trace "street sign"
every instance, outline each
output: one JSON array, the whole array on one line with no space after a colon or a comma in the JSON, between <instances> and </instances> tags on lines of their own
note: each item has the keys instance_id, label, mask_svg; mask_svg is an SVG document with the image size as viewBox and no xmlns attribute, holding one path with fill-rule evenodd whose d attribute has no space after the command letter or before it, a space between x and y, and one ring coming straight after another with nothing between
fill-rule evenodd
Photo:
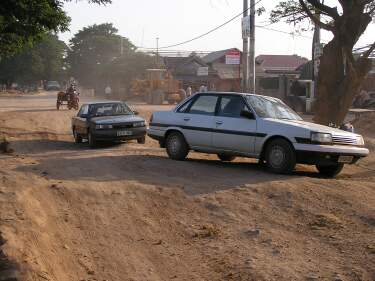
<instances>
[{"instance_id":1,"label":"street sign","mask_svg":"<svg viewBox=\"0 0 375 281\"><path fill-rule=\"evenodd\" d=\"M241 60L241 55L240 51L236 50L231 50L227 52L225 56L225 63L228 65L239 65Z\"/></svg>"},{"instance_id":2,"label":"street sign","mask_svg":"<svg viewBox=\"0 0 375 281\"><path fill-rule=\"evenodd\" d=\"M242 19L242 37L243 39L248 38L250 38L251 32L251 16L247 16L243 18Z\"/></svg>"},{"instance_id":3,"label":"street sign","mask_svg":"<svg viewBox=\"0 0 375 281\"><path fill-rule=\"evenodd\" d=\"M197 71L197 76L208 76L209 70L209 68L207 67L199 67Z\"/></svg>"}]
</instances>

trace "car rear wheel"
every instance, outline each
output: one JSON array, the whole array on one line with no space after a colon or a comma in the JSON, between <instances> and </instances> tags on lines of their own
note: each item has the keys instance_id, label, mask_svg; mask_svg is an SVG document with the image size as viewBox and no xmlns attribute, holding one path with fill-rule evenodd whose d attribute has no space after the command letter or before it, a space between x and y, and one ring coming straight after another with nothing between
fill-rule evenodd
<instances>
[{"instance_id":1,"label":"car rear wheel","mask_svg":"<svg viewBox=\"0 0 375 281\"><path fill-rule=\"evenodd\" d=\"M217 155L220 160L224 162L230 162L234 160L235 160L236 157L235 156L222 154L219 154Z\"/></svg>"},{"instance_id":2,"label":"car rear wheel","mask_svg":"<svg viewBox=\"0 0 375 281\"><path fill-rule=\"evenodd\" d=\"M92 148L96 147L97 143L95 138L96 137L92 135L91 131L88 131L88 135L87 135L89 146Z\"/></svg>"},{"instance_id":3,"label":"car rear wheel","mask_svg":"<svg viewBox=\"0 0 375 281\"><path fill-rule=\"evenodd\" d=\"M282 139L276 139L270 142L266 148L265 156L266 164L269 170L273 172L278 173L285 174L290 173L294 170L296 163L296 157L294 149L290 143L286 140Z\"/></svg>"},{"instance_id":4,"label":"car rear wheel","mask_svg":"<svg viewBox=\"0 0 375 281\"><path fill-rule=\"evenodd\" d=\"M146 137L142 137L142 138L137 139L137 143L140 144L145 144L146 140Z\"/></svg>"},{"instance_id":5,"label":"car rear wheel","mask_svg":"<svg viewBox=\"0 0 375 281\"><path fill-rule=\"evenodd\" d=\"M327 177L334 177L338 175L342 170L344 166L344 164L340 163L336 163L338 164L328 165L316 165L316 167L320 174Z\"/></svg>"},{"instance_id":6,"label":"car rear wheel","mask_svg":"<svg viewBox=\"0 0 375 281\"><path fill-rule=\"evenodd\" d=\"M186 143L185 139L181 133L175 132L171 132L173 133L169 134L166 140L166 148L168 156L172 159L181 161L185 159L189 152L189 148L187 143Z\"/></svg>"},{"instance_id":7,"label":"car rear wheel","mask_svg":"<svg viewBox=\"0 0 375 281\"><path fill-rule=\"evenodd\" d=\"M75 143L82 143L82 138L78 133L74 127L73 132L73 134Z\"/></svg>"}]
</instances>

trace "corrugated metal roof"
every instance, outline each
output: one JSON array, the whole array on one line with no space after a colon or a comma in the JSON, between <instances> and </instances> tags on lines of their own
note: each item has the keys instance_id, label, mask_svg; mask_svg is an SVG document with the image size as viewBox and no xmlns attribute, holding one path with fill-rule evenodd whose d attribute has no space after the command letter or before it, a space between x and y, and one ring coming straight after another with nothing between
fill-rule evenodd
<instances>
[{"instance_id":1,"label":"corrugated metal roof","mask_svg":"<svg viewBox=\"0 0 375 281\"><path fill-rule=\"evenodd\" d=\"M240 51L240 50L236 48L232 48L230 49L229 49L213 52L207 55L202 58L206 63L211 63L218 60L219 59L226 55L226 53L232 50Z\"/></svg>"},{"instance_id":2,"label":"corrugated metal roof","mask_svg":"<svg viewBox=\"0 0 375 281\"><path fill-rule=\"evenodd\" d=\"M260 55L256 57L256 61L263 69L268 70L294 70L298 68L300 66L308 62L308 59L301 57L297 55Z\"/></svg>"}]
</instances>

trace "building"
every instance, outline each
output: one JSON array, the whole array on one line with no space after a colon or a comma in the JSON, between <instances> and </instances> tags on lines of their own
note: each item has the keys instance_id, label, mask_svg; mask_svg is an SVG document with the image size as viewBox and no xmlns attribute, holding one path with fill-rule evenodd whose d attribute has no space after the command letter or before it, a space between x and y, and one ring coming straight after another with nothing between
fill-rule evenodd
<instances>
[{"instance_id":1,"label":"building","mask_svg":"<svg viewBox=\"0 0 375 281\"><path fill-rule=\"evenodd\" d=\"M210 67L211 78L209 82L209 88L220 91L241 91L242 67L241 68L242 55L241 51L235 48L213 52L203 57L203 61Z\"/></svg>"},{"instance_id":2,"label":"building","mask_svg":"<svg viewBox=\"0 0 375 281\"><path fill-rule=\"evenodd\" d=\"M208 86L209 90L226 91L241 91L242 71L242 53L237 47L210 53L202 58L194 54L194 53L187 57L163 57L165 67L171 72L175 79L182 81L184 88L191 86L194 90L198 90L201 84ZM256 93L276 97L283 99L290 93L290 81L298 79L301 72L300 67L308 61L307 59L296 55L259 55L256 59Z\"/></svg>"},{"instance_id":3,"label":"building","mask_svg":"<svg viewBox=\"0 0 375 281\"><path fill-rule=\"evenodd\" d=\"M198 91L199 87L203 84L208 85L209 81L213 79L213 74L209 70L209 66L201 58L194 54L189 55L191 56L185 57L163 57L163 61L166 68L172 74L175 79L181 81L183 84L183 88L185 89L189 86L193 88L193 91Z\"/></svg>"},{"instance_id":4,"label":"building","mask_svg":"<svg viewBox=\"0 0 375 281\"><path fill-rule=\"evenodd\" d=\"M256 57L256 90L257 94L265 95L280 98L284 100L289 95L291 82L299 78L301 71L301 66L307 63L308 59L295 55L260 55Z\"/></svg>"}]
</instances>

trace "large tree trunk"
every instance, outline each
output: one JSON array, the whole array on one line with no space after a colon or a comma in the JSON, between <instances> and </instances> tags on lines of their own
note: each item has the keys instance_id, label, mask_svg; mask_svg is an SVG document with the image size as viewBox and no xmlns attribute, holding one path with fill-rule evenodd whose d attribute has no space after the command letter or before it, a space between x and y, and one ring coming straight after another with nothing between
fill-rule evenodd
<instances>
[{"instance_id":1,"label":"large tree trunk","mask_svg":"<svg viewBox=\"0 0 375 281\"><path fill-rule=\"evenodd\" d=\"M335 30L333 40L327 44L324 48L323 54L320 60L320 66L318 78L318 84L314 109L315 111L314 121L321 124L328 125L331 123L338 125L342 124L352 104L354 98L359 92L361 85L371 68L371 61L366 58L355 59L352 53L353 47L368 25L370 19L359 14L353 13L347 17L343 17L338 24L339 28Z\"/></svg>"}]
</instances>

